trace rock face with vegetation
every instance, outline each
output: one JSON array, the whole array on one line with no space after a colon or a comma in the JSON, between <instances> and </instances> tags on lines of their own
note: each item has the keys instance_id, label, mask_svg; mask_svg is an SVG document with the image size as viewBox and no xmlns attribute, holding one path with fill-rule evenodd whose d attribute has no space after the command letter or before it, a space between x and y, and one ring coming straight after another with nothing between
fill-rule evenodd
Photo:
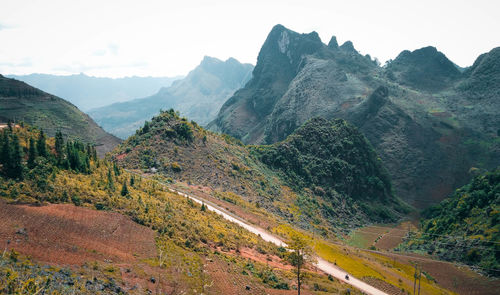
<instances>
[{"instance_id":1,"label":"rock face with vegetation","mask_svg":"<svg viewBox=\"0 0 500 295\"><path fill-rule=\"evenodd\" d=\"M173 180L207 186L218 192L230 192L241 196L245 200L307 228L312 226L321 225L327 235L340 229L373 221L392 221L398 219L407 208L393 195L389 178L377 156L363 135L358 132L355 127L342 120L330 121L318 118L310 121L284 141L272 146L246 146L233 138L206 131L195 123L179 117L174 111L170 110L155 117L121 145L114 155L120 164L131 169L151 169Z\"/></svg>"},{"instance_id":2,"label":"rock face with vegetation","mask_svg":"<svg viewBox=\"0 0 500 295\"><path fill-rule=\"evenodd\" d=\"M417 207L426 207L441 200L454 189L466 183L472 176L467 172L473 167L485 170L493 168L500 164L499 116L500 106L499 94L500 60L498 47L480 56L474 64L463 72L434 47L428 47L413 51L404 51L394 60L382 67L368 55L358 54L351 41L339 46L334 36L328 45L323 44L316 33L299 34L277 24L271 31L261 49L252 79L223 105L216 119L209 124L209 129L229 134L250 144L270 144L283 140L306 121L317 116L327 119L342 118L357 126L366 136L385 164L394 183L395 192Z\"/></svg>"},{"instance_id":3,"label":"rock face with vegetation","mask_svg":"<svg viewBox=\"0 0 500 295\"><path fill-rule=\"evenodd\" d=\"M450 196L439 204L429 208L424 212L421 224L422 231L420 235L404 244L404 248L416 250L425 250L430 254L434 254L445 260L458 261L479 267L480 271L497 276L500 274L500 167L492 171L476 177L468 184L457 190Z\"/></svg>"},{"instance_id":4,"label":"rock face with vegetation","mask_svg":"<svg viewBox=\"0 0 500 295\"><path fill-rule=\"evenodd\" d=\"M159 92L152 96L121 103L117 103L89 111L90 115L106 130L122 138L126 138L131 135L148 120L162 109L174 108L190 119L204 125L214 119L223 103L238 89L244 86L251 77L253 66L249 64L242 64L233 58L223 61L210 57L205 57L202 62L183 79L174 82L172 86L163 88Z\"/></svg>"},{"instance_id":5,"label":"rock face with vegetation","mask_svg":"<svg viewBox=\"0 0 500 295\"><path fill-rule=\"evenodd\" d=\"M0 121L6 122L10 121L20 122L20 121L37 126L42 129L50 136L54 136L57 131L61 131L67 136L72 139L77 139L81 141L95 145L99 153L103 154L110 151L122 141L101 128L87 115L82 112L76 107L63 99L44 92L25 83L14 79L6 78L0 75Z\"/></svg>"}]
</instances>

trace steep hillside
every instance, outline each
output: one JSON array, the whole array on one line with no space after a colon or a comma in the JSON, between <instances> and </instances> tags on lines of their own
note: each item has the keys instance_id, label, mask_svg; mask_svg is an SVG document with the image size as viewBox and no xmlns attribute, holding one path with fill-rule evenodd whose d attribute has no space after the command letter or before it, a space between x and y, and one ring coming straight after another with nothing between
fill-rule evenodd
<instances>
[{"instance_id":1,"label":"steep hillside","mask_svg":"<svg viewBox=\"0 0 500 295\"><path fill-rule=\"evenodd\" d=\"M118 102L130 100L139 97L144 97L156 93L160 88L170 86L173 81L183 78L181 77L139 77L109 78L87 76L83 73L78 75L72 75L62 76L46 74L14 75L7 75L7 77L16 79L38 88L44 91L66 99L73 104L84 111Z\"/></svg>"},{"instance_id":2,"label":"steep hillside","mask_svg":"<svg viewBox=\"0 0 500 295\"><path fill-rule=\"evenodd\" d=\"M29 126L2 129L0 140L1 153L0 178L0 250L0 294L41 294L49 291L54 294L201 294L236 294L244 292L251 294L294 294L294 276L284 248L266 242L258 236L185 197L171 192L158 181L143 178L125 171L107 159L97 159L92 152L79 142L66 142L58 137L40 141L40 131ZM317 294L319 290L332 293L348 288L345 284L307 266L308 279L302 288L308 294ZM17 159L23 168L22 177L12 177L6 168L12 159ZM5 145L9 149L26 153L8 152L9 157L5 158ZM37 145L25 144L34 140Z\"/></svg>"},{"instance_id":3,"label":"steep hillside","mask_svg":"<svg viewBox=\"0 0 500 295\"><path fill-rule=\"evenodd\" d=\"M131 169L151 169L172 180L210 187L216 196L219 192L230 192L241 196L244 200L308 229L322 228L324 234L333 236L344 228L366 223L372 221L389 221L398 219L406 208L393 196L388 178L375 154L364 137L352 126L343 121L330 122L322 119L313 120L304 125L298 132L283 142L273 146L245 146L232 138L208 132L194 123L181 118L172 110L155 117L121 145L114 155L120 164Z\"/></svg>"},{"instance_id":4,"label":"steep hillside","mask_svg":"<svg viewBox=\"0 0 500 295\"><path fill-rule=\"evenodd\" d=\"M428 209L423 214L424 218L421 222L422 232L413 240L405 244L403 248L424 250L431 254L438 255L441 259L464 262L476 266L482 271L496 276L500 275L500 190L500 167L493 171L476 177L467 185L457 190L450 196L439 204Z\"/></svg>"},{"instance_id":5,"label":"steep hillside","mask_svg":"<svg viewBox=\"0 0 500 295\"><path fill-rule=\"evenodd\" d=\"M242 64L232 58L224 62L215 58L205 57L199 66L190 72L184 79L175 81L171 87L163 88L155 95L122 103L118 103L92 110L89 113L104 129L122 138L130 136L147 120L158 113L160 109L174 108L190 119L194 120L203 125L214 119L223 103L238 89L244 86L250 78L253 67L249 64Z\"/></svg>"},{"instance_id":6,"label":"steep hillside","mask_svg":"<svg viewBox=\"0 0 500 295\"><path fill-rule=\"evenodd\" d=\"M472 178L468 172L470 168L491 169L500 164L500 142L498 134L500 103L498 99L498 59L498 48L481 56L472 67L463 73L443 54L432 47L403 52L385 67L380 67L367 55L361 56L349 41L339 46L334 36L327 46L321 42L316 33L299 34L278 25L273 28L261 49L252 79L223 105L216 119L208 125L211 130L226 133L250 144L270 144L283 140L306 121L317 116L327 119L342 118L356 125L366 136L385 164L394 183L395 192L413 205L424 207L442 200L446 195Z\"/></svg>"},{"instance_id":7,"label":"steep hillside","mask_svg":"<svg viewBox=\"0 0 500 295\"><path fill-rule=\"evenodd\" d=\"M25 83L14 79L6 78L0 75L0 121L7 122L8 120L19 121L23 121L29 124L38 126L44 130L48 135L53 136L59 130L67 136L73 139L78 139L88 143L95 144L100 154L110 151L121 142L119 139L101 129L90 117L82 112L76 107L70 103L60 98L44 92Z\"/></svg>"}]
</instances>

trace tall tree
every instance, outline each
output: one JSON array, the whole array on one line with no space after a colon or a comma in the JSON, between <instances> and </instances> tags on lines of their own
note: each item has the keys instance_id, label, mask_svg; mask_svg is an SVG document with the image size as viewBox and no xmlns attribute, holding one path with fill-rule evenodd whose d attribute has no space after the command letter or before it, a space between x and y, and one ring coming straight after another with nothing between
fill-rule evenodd
<instances>
[{"instance_id":1,"label":"tall tree","mask_svg":"<svg viewBox=\"0 0 500 295\"><path fill-rule=\"evenodd\" d=\"M108 187L110 190L114 190L114 183L113 176L111 170L112 169L108 169L108 175L107 173L108 183Z\"/></svg>"},{"instance_id":2,"label":"tall tree","mask_svg":"<svg viewBox=\"0 0 500 295\"><path fill-rule=\"evenodd\" d=\"M124 196L128 195L129 193L127 186L127 180L125 179L123 183L121 191L121 195Z\"/></svg>"},{"instance_id":3,"label":"tall tree","mask_svg":"<svg viewBox=\"0 0 500 295\"><path fill-rule=\"evenodd\" d=\"M287 256L287 260L295 267L295 271L297 276L297 294L300 295L301 287L302 282L304 277L304 273L302 271L303 267L305 266L306 262L312 262L315 260L312 256L312 249L308 246L307 241L298 235L293 235L290 242L288 247L291 251Z\"/></svg>"},{"instance_id":4,"label":"tall tree","mask_svg":"<svg viewBox=\"0 0 500 295\"><path fill-rule=\"evenodd\" d=\"M48 156L47 148L46 143L46 138L44 133L43 130L40 130L39 136L37 142L37 151L39 156L46 157Z\"/></svg>"},{"instance_id":5,"label":"tall tree","mask_svg":"<svg viewBox=\"0 0 500 295\"><path fill-rule=\"evenodd\" d=\"M37 150L35 144L35 140L32 138L31 137L29 141L28 158L28 162L27 160L28 167L29 169L33 169L35 165L35 160L37 156Z\"/></svg>"},{"instance_id":6,"label":"tall tree","mask_svg":"<svg viewBox=\"0 0 500 295\"><path fill-rule=\"evenodd\" d=\"M57 165L62 165L64 157L64 143L63 134L60 132L62 131L57 131L55 137L55 151L56 155Z\"/></svg>"},{"instance_id":7,"label":"tall tree","mask_svg":"<svg viewBox=\"0 0 500 295\"><path fill-rule=\"evenodd\" d=\"M2 145L0 153L0 162L3 166L4 172L4 174L7 166L7 163L9 163L11 158L11 147L10 143L9 132L6 131L8 130L4 130L2 136Z\"/></svg>"},{"instance_id":8,"label":"tall tree","mask_svg":"<svg viewBox=\"0 0 500 295\"><path fill-rule=\"evenodd\" d=\"M8 164L8 176L15 179L22 179L23 177L24 167L22 162L23 158L23 154L22 149L20 145L19 138L16 134L14 134L12 140L12 155L9 163Z\"/></svg>"}]
</instances>

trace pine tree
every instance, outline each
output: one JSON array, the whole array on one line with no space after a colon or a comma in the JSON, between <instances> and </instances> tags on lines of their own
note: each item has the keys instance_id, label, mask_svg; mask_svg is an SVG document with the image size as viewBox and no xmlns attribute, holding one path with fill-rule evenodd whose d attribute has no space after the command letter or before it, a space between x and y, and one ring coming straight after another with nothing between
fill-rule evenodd
<instances>
[{"instance_id":1,"label":"pine tree","mask_svg":"<svg viewBox=\"0 0 500 295\"><path fill-rule=\"evenodd\" d=\"M55 137L55 148L57 164L59 166L61 166L63 162L64 154L64 141L62 133L59 131L57 131Z\"/></svg>"},{"instance_id":2,"label":"pine tree","mask_svg":"<svg viewBox=\"0 0 500 295\"><path fill-rule=\"evenodd\" d=\"M123 183L121 191L121 195L124 196L128 195L129 193L127 186L127 182L126 179Z\"/></svg>"},{"instance_id":3,"label":"pine tree","mask_svg":"<svg viewBox=\"0 0 500 295\"><path fill-rule=\"evenodd\" d=\"M134 181L135 183L134 175L132 175L130 179L130 186L133 187L134 187Z\"/></svg>"},{"instance_id":4,"label":"pine tree","mask_svg":"<svg viewBox=\"0 0 500 295\"><path fill-rule=\"evenodd\" d=\"M24 167L22 162L23 158L23 154L22 149L20 145L18 136L14 134L13 136L11 149L12 153L11 159L7 165L8 171L8 177L16 179L23 179L23 177Z\"/></svg>"},{"instance_id":5,"label":"pine tree","mask_svg":"<svg viewBox=\"0 0 500 295\"><path fill-rule=\"evenodd\" d=\"M46 143L46 138L44 133L43 130L40 130L39 136L37 142L37 151L39 156L46 157L48 156L47 148Z\"/></svg>"},{"instance_id":6,"label":"pine tree","mask_svg":"<svg viewBox=\"0 0 500 295\"><path fill-rule=\"evenodd\" d=\"M29 142L28 159L28 163L27 161L28 167L29 169L33 169L35 166L35 160L37 156L37 150L35 146L35 140L32 138L30 138Z\"/></svg>"},{"instance_id":7,"label":"pine tree","mask_svg":"<svg viewBox=\"0 0 500 295\"><path fill-rule=\"evenodd\" d=\"M10 140L8 132L5 129L3 133L2 145L0 155L0 162L3 166L4 170L4 174L6 172L6 168L11 159L11 149Z\"/></svg>"},{"instance_id":8,"label":"pine tree","mask_svg":"<svg viewBox=\"0 0 500 295\"><path fill-rule=\"evenodd\" d=\"M107 174L108 182L108 187L110 190L114 190L114 183L113 176L111 170L112 169L108 169L108 176Z\"/></svg>"},{"instance_id":9,"label":"pine tree","mask_svg":"<svg viewBox=\"0 0 500 295\"><path fill-rule=\"evenodd\" d=\"M118 165L117 167L116 162L113 162L113 168L115 176L119 176L120 175L120 171Z\"/></svg>"}]
</instances>

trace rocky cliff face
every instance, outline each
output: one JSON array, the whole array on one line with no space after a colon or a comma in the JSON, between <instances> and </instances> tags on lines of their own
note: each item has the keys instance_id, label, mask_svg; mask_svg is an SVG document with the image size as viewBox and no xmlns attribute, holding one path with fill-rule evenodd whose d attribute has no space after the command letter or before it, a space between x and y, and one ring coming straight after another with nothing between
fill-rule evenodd
<instances>
[{"instance_id":1,"label":"rocky cliff face","mask_svg":"<svg viewBox=\"0 0 500 295\"><path fill-rule=\"evenodd\" d=\"M334 36L327 46L321 42L316 33L298 34L279 25L274 27L263 45L251 80L223 105L216 120L209 125L211 129L230 134L246 143L267 144L282 140L309 119L318 116L328 119L343 118L359 127L375 148L388 168L398 195L416 206L423 207L440 200L471 177L468 172L471 167L490 169L500 164L498 132L499 119L496 113L500 112L498 85L498 48L480 57L472 67L463 73L442 53L432 46L413 51L404 51L386 67L380 67L368 56L360 55L349 40L339 47Z\"/></svg>"}]
</instances>

